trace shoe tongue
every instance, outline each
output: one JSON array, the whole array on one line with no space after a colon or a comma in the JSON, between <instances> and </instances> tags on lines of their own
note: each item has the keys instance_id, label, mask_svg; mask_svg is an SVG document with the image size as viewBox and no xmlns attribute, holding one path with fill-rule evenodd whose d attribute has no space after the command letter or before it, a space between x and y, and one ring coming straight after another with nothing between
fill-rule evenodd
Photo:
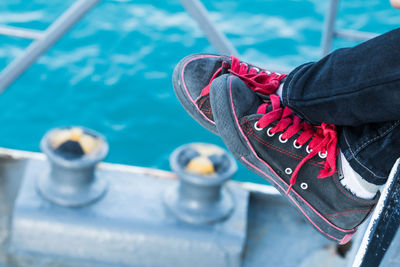
<instances>
[{"instance_id":1,"label":"shoe tongue","mask_svg":"<svg viewBox=\"0 0 400 267\"><path fill-rule=\"evenodd\" d=\"M219 76L221 76L225 74L229 74L229 70L231 66L230 63L226 62L228 61L223 61L222 64L222 68Z\"/></svg>"},{"instance_id":2,"label":"shoe tongue","mask_svg":"<svg viewBox=\"0 0 400 267\"><path fill-rule=\"evenodd\" d=\"M266 109L266 113L268 113L272 111L273 111L273 109L272 104L269 104Z\"/></svg>"},{"instance_id":3,"label":"shoe tongue","mask_svg":"<svg viewBox=\"0 0 400 267\"><path fill-rule=\"evenodd\" d=\"M270 95L260 94L262 93L256 93L262 102L263 103L268 103L267 107L266 108L266 113L268 113L272 111L273 111L273 107L270 99Z\"/></svg>"}]
</instances>

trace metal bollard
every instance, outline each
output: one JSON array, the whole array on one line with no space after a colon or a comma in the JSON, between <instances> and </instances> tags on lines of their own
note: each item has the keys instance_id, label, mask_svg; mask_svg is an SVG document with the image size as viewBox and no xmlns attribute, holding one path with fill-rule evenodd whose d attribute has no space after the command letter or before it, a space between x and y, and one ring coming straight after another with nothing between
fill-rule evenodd
<instances>
[{"instance_id":1,"label":"metal bollard","mask_svg":"<svg viewBox=\"0 0 400 267\"><path fill-rule=\"evenodd\" d=\"M43 197L52 202L63 206L74 207L86 205L100 199L106 191L107 187L107 182L102 178L95 176L95 169L97 164L106 157L108 150L108 145L104 137L98 133L89 129L80 127L65 127L51 130L44 136L41 142L41 149L46 155L50 166L49 170L42 173L37 180L37 186L38 190Z\"/></svg>"},{"instance_id":2,"label":"metal bollard","mask_svg":"<svg viewBox=\"0 0 400 267\"><path fill-rule=\"evenodd\" d=\"M237 168L235 161L226 151L214 145L199 143L194 143L179 147L171 154L170 161L171 168L179 176L179 184L164 195L164 202L170 211L181 220L189 223L198 224L209 224L217 222L227 218L232 212L234 208L234 204L232 195L228 188L224 187L224 183L232 177Z\"/></svg>"}]
</instances>

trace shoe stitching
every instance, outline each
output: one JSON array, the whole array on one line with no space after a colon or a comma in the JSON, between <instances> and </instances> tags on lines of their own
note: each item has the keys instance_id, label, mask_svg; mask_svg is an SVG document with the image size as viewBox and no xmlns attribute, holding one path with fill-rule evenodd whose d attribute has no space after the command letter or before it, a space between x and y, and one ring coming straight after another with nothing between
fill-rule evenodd
<instances>
[{"instance_id":1,"label":"shoe stitching","mask_svg":"<svg viewBox=\"0 0 400 267\"><path fill-rule=\"evenodd\" d=\"M300 156L294 155L296 154L291 154L291 152L286 151L279 148L271 144L266 143L256 135L255 136L254 132L247 135L254 137L258 142L259 142L266 146L278 151L287 155L293 158L300 160L303 158ZM311 164L315 166L321 167L321 165L314 161L309 161L309 164Z\"/></svg>"},{"instance_id":2,"label":"shoe stitching","mask_svg":"<svg viewBox=\"0 0 400 267\"><path fill-rule=\"evenodd\" d=\"M349 198L357 202L365 204L370 204L368 205L374 204L375 206L376 202L374 201L363 201L358 199L346 192L343 188L339 186L338 181L335 179L333 179L334 183L341 192Z\"/></svg>"},{"instance_id":3,"label":"shoe stitching","mask_svg":"<svg viewBox=\"0 0 400 267\"><path fill-rule=\"evenodd\" d=\"M255 138L259 143L263 144L263 145L283 153L287 155L296 159L300 160L304 157L302 157L291 152L280 148L272 144L266 142L256 135L254 131L250 130L249 131L245 133L248 134L250 136ZM319 167L322 165L315 161L310 161L311 164Z\"/></svg>"},{"instance_id":4,"label":"shoe stitching","mask_svg":"<svg viewBox=\"0 0 400 267\"><path fill-rule=\"evenodd\" d=\"M400 120L399 120L388 129L386 131L379 135L374 138L367 141L363 144L356 150L354 151L354 155L356 155L365 147L371 143L376 141L376 140L381 138L386 135L393 130L393 128L397 127L400 123Z\"/></svg>"},{"instance_id":5,"label":"shoe stitching","mask_svg":"<svg viewBox=\"0 0 400 267\"><path fill-rule=\"evenodd\" d=\"M310 222L323 234L328 236L335 240L340 241L343 239L338 239L330 235L324 231L319 227L318 227L317 223L312 220L300 206L294 198L298 197L301 201L311 208L312 211L318 216L319 216L324 219L324 221L334 228L342 233L349 233L350 231L350 234L355 233L356 229L342 229L336 226L312 207L309 203L302 198L297 192L293 191L296 194L292 196L288 194L288 196L297 207ZM259 172L263 174L273 181L274 183L284 191L284 190L281 185L270 176L265 173L260 169L249 162L243 157L242 156L242 160L248 165Z\"/></svg>"},{"instance_id":6,"label":"shoe stitching","mask_svg":"<svg viewBox=\"0 0 400 267\"><path fill-rule=\"evenodd\" d=\"M359 215L368 213L371 211L365 211L361 212L356 212L344 214L340 214L335 216L325 216L326 218L331 219L337 218L343 216L348 215L352 215L359 214Z\"/></svg>"},{"instance_id":7,"label":"shoe stitching","mask_svg":"<svg viewBox=\"0 0 400 267\"><path fill-rule=\"evenodd\" d=\"M357 211L369 211L371 210L371 206L370 208L358 209L345 210L332 213L322 214L325 216L329 216L334 215L340 213L354 212Z\"/></svg>"},{"instance_id":8,"label":"shoe stitching","mask_svg":"<svg viewBox=\"0 0 400 267\"><path fill-rule=\"evenodd\" d=\"M189 59L184 63L184 65L180 71L180 79L181 79L184 90L185 95L189 98L190 102L194 105L199 112L204 118L206 120L210 123L214 125L215 125L215 122L211 119L209 118L201 111L196 103L196 99L195 101L190 94L188 89L186 85L184 73L186 68L188 64L197 59L206 58L223 58L227 59L229 57L224 56L212 55L196 55L196 56Z\"/></svg>"},{"instance_id":9,"label":"shoe stitching","mask_svg":"<svg viewBox=\"0 0 400 267\"><path fill-rule=\"evenodd\" d=\"M287 155L296 159L302 160L301 159L301 157L297 155L293 154L290 153L292 152L286 151L284 150L271 144L267 143L255 134L255 132L250 129L251 130L245 130L245 133L249 136L253 137L260 143L267 147L271 148Z\"/></svg>"},{"instance_id":10,"label":"shoe stitching","mask_svg":"<svg viewBox=\"0 0 400 267\"><path fill-rule=\"evenodd\" d=\"M207 100L207 98L205 97L203 98L199 98L197 102L196 103L201 112L205 113L205 114L209 115L210 118L212 115L212 110L210 106L206 104L205 104Z\"/></svg>"},{"instance_id":11,"label":"shoe stitching","mask_svg":"<svg viewBox=\"0 0 400 267\"><path fill-rule=\"evenodd\" d=\"M249 128L248 126L249 130L245 130L246 129L242 127L243 128L246 132L246 134L255 138L259 142L266 146L274 149L287 155L300 160L305 157L302 157L289 151L284 150L272 144L267 143L255 134L254 130L250 127ZM310 160L310 164L321 167L321 164L316 161L312 160ZM252 119L247 119L249 120L243 121L243 124L247 122L252 122Z\"/></svg>"},{"instance_id":12,"label":"shoe stitching","mask_svg":"<svg viewBox=\"0 0 400 267\"><path fill-rule=\"evenodd\" d=\"M205 101L206 101L206 97L204 97L200 96L196 101L196 103L199 107L203 105L204 105Z\"/></svg>"},{"instance_id":13,"label":"shoe stitching","mask_svg":"<svg viewBox=\"0 0 400 267\"><path fill-rule=\"evenodd\" d=\"M206 106L202 106L200 107L201 109L204 113L207 113L211 114L212 113L212 109Z\"/></svg>"}]
</instances>

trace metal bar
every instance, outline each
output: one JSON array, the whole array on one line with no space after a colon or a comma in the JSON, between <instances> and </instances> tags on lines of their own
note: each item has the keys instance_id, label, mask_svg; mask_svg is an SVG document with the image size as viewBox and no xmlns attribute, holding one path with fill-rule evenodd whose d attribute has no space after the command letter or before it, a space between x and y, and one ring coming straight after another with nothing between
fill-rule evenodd
<instances>
[{"instance_id":1,"label":"metal bar","mask_svg":"<svg viewBox=\"0 0 400 267\"><path fill-rule=\"evenodd\" d=\"M328 11L328 12L325 19L324 25L324 29L323 33L321 47L322 45L322 56L329 54L332 48L333 39L334 37L334 29L338 6L338 0L330 0Z\"/></svg>"},{"instance_id":2,"label":"metal bar","mask_svg":"<svg viewBox=\"0 0 400 267\"><path fill-rule=\"evenodd\" d=\"M28 39L39 39L43 36L43 32L41 31L28 29L16 27L8 26L0 26L0 34L3 35Z\"/></svg>"},{"instance_id":3,"label":"metal bar","mask_svg":"<svg viewBox=\"0 0 400 267\"><path fill-rule=\"evenodd\" d=\"M353 238L352 238L350 251L347 252L345 258L346 256L346 264L342 267L352 267L357 253L360 247L362 240L363 239L370 221L371 217L371 216L365 220L362 224L358 226L358 228L357 232Z\"/></svg>"},{"instance_id":4,"label":"metal bar","mask_svg":"<svg viewBox=\"0 0 400 267\"><path fill-rule=\"evenodd\" d=\"M53 23L45 31L42 37L29 45L22 55L18 57L5 68L0 74L0 94L29 67L36 61L36 59L46 51L56 42L78 21L101 0L78 0Z\"/></svg>"},{"instance_id":5,"label":"metal bar","mask_svg":"<svg viewBox=\"0 0 400 267\"><path fill-rule=\"evenodd\" d=\"M342 38L354 41L365 41L373 38L377 36L378 36L378 34L369 32L365 32L350 30L337 30L334 32L334 36L340 38Z\"/></svg>"},{"instance_id":6,"label":"metal bar","mask_svg":"<svg viewBox=\"0 0 400 267\"><path fill-rule=\"evenodd\" d=\"M390 175L385 185L369 224L360 246L356 255L352 267L359 267L380 266L380 264L393 239L397 232L400 224L400 180L399 182L400 174L400 159L398 159L393 167Z\"/></svg>"},{"instance_id":7,"label":"metal bar","mask_svg":"<svg viewBox=\"0 0 400 267\"><path fill-rule=\"evenodd\" d=\"M226 55L233 55L238 56L238 52L226 37L226 36L219 31L217 29L211 20L206 9L202 3L198 0L181 0L182 4L186 10L197 22L207 37L209 41L215 48L219 53Z\"/></svg>"}]
</instances>

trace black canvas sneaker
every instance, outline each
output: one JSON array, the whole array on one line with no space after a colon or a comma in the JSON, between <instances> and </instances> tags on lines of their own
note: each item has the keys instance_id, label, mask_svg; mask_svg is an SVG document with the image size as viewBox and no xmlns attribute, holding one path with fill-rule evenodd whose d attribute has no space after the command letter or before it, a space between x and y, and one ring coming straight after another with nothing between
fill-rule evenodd
<instances>
[{"instance_id":1,"label":"black canvas sneaker","mask_svg":"<svg viewBox=\"0 0 400 267\"><path fill-rule=\"evenodd\" d=\"M261 94L269 94L274 92L278 89L280 82L287 75L273 73L241 61L233 56L230 57L210 54L194 54L186 57L179 62L174 71L173 76L173 84L174 90L179 100L187 112L199 123L204 127L215 134L218 134L214 122L211 108L209 95L210 85L215 78L228 73L239 77L251 88L255 91Z\"/></svg>"},{"instance_id":2,"label":"black canvas sneaker","mask_svg":"<svg viewBox=\"0 0 400 267\"><path fill-rule=\"evenodd\" d=\"M335 126L326 124L314 127L295 116L289 108L283 107L278 96L273 94L261 98L242 81L237 77L230 75L223 75L212 82L210 95L212 110L219 133L227 147L240 162L275 186L297 209L303 217L325 236L342 244L347 243L356 231L358 226L366 219L373 209L379 197L379 193L371 200L362 199L354 195L341 185L339 180L343 177L338 156L337 139Z\"/></svg>"}]
</instances>

